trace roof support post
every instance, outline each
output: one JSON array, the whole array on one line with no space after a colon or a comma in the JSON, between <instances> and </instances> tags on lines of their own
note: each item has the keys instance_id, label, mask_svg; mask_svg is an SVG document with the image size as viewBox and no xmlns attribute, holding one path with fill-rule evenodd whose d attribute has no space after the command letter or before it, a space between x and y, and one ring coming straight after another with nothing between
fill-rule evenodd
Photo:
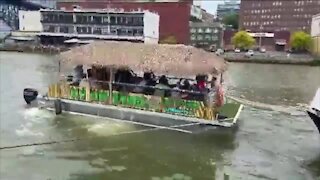
<instances>
[{"instance_id":1,"label":"roof support post","mask_svg":"<svg viewBox=\"0 0 320 180\"><path fill-rule=\"evenodd\" d=\"M112 94L112 88L113 74L113 67L111 67L110 70L110 74L109 78L110 76L109 83L109 103L111 106L113 97Z\"/></svg>"}]
</instances>

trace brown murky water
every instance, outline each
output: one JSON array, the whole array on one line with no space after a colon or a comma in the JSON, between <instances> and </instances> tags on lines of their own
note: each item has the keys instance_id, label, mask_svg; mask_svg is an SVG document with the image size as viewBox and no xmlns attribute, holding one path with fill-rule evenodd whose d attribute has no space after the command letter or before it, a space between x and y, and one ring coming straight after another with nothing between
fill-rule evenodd
<instances>
[{"instance_id":1,"label":"brown murky water","mask_svg":"<svg viewBox=\"0 0 320 180\"><path fill-rule=\"evenodd\" d=\"M314 94L316 89L320 84L320 67L249 64L231 64L226 79L228 90L233 96L245 98L253 102L260 102L271 106L275 105L272 111L259 109L246 106L241 116L239 129L235 133L216 131L195 135L189 135L163 130L109 137L113 134L142 129L142 127L111 121L107 119L67 115L57 117L51 112L26 107L22 97L23 87L34 87L44 92L48 84L55 81L57 73L57 64L53 57L33 54L13 53L0 52L0 143L1 147L5 146L45 141L75 138L88 138L87 140L43 146L29 147L6 150L0 150L0 178L7 180L30 179L35 180L86 179L122 179L126 180L171 179L223 179L223 174L228 174L232 180L237 179L270 179L293 180L314 179L320 176L320 146L319 135L309 118L303 112L297 113L284 112L278 106L291 109L308 103Z\"/></svg>"}]
</instances>

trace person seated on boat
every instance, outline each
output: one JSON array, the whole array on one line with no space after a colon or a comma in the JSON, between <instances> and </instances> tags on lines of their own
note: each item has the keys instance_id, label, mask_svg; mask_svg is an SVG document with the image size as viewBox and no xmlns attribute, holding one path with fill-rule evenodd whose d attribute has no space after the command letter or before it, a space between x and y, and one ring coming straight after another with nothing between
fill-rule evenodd
<instances>
[{"instance_id":1,"label":"person seated on boat","mask_svg":"<svg viewBox=\"0 0 320 180\"><path fill-rule=\"evenodd\" d=\"M180 86L180 90L189 91L191 91L191 85L189 81L190 80L185 79L182 86ZM181 98L186 99L188 99L189 95L190 97L189 92L181 92Z\"/></svg>"},{"instance_id":2,"label":"person seated on boat","mask_svg":"<svg viewBox=\"0 0 320 180\"><path fill-rule=\"evenodd\" d=\"M147 82L149 82L151 79L151 74L148 72L144 72L143 77L143 79L136 85L141 86L146 86ZM144 87L135 87L133 91L137 93L143 93L144 91Z\"/></svg>"},{"instance_id":3,"label":"person seated on boat","mask_svg":"<svg viewBox=\"0 0 320 180\"><path fill-rule=\"evenodd\" d=\"M87 77L90 87L91 88L95 89L99 89L99 87L97 83L97 80L93 77L93 73L92 69L88 69L87 72Z\"/></svg>"},{"instance_id":4,"label":"person seated on boat","mask_svg":"<svg viewBox=\"0 0 320 180\"><path fill-rule=\"evenodd\" d=\"M156 90L155 89L154 95L164 97L168 97L170 93L171 92L167 91L170 89L169 85L168 80L165 75L162 75L159 80L159 83L155 86ZM168 90L166 90L167 88Z\"/></svg>"},{"instance_id":5,"label":"person seated on boat","mask_svg":"<svg viewBox=\"0 0 320 180\"><path fill-rule=\"evenodd\" d=\"M83 69L83 65L78 65L74 68L74 72L73 81L72 85L78 86L83 78L84 76Z\"/></svg>"},{"instance_id":6,"label":"person seated on boat","mask_svg":"<svg viewBox=\"0 0 320 180\"><path fill-rule=\"evenodd\" d=\"M206 85L206 76L202 75L197 75L196 78L196 84L193 85L191 89L196 92L198 92L198 94L194 94L193 97L194 100L198 100L200 101L204 100L205 96L205 95L208 91L208 89Z\"/></svg>"},{"instance_id":7,"label":"person seated on boat","mask_svg":"<svg viewBox=\"0 0 320 180\"><path fill-rule=\"evenodd\" d=\"M176 98L181 98L180 93L180 89L182 85L181 86L182 79L181 79L176 83L175 87L171 88L173 89L171 93L171 97Z\"/></svg>"}]
</instances>

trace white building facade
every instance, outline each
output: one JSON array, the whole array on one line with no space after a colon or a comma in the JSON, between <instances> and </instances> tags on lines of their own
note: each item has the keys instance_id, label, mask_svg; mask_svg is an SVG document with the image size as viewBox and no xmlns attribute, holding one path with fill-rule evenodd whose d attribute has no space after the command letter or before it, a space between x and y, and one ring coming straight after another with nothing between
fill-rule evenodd
<instances>
[{"instance_id":1,"label":"white building facade","mask_svg":"<svg viewBox=\"0 0 320 180\"><path fill-rule=\"evenodd\" d=\"M141 41L145 43L157 44L159 40L159 15L148 11L127 12L116 10L90 10L74 9L73 11L61 10L40 10L41 18L41 22L43 29L39 36L62 37L68 38L89 39L119 40L136 41Z\"/></svg>"},{"instance_id":2,"label":"white building facade","mask_svg":"<svg viewBox=\"0 0 320 180\"><path fill-rule=\"evenodd\" d=\"M40 11L29 11L19 10L19 31L34 32L41 32L42 30L42 25L40 21L41 20L41 16Z\"/></svg>"},{"instance_id":3,"label":"white building facade","mask_svg":"<svg viewBox=\"0 0 320 180\"><path fill-rule=\"evenodd\" d=\"M311 27L311 35L312 37L319 36L320 36L320 13L316 15L315 14L312 18Z\"/></svg>"}]
</instances>

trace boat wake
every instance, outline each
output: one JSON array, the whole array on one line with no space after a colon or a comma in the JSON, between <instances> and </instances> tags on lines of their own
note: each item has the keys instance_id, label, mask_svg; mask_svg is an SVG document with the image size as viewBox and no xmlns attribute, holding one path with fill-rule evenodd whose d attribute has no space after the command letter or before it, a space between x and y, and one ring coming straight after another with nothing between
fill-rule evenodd
<instances>
[{"instance_id":1,"label":"boat wake","mask_svg":"<svg viewBox=\"0 0 320 180\"><path fill-rule=\"evenodd\" d=\"M129 132L135 130L136 130L134 126L130 124L126 123L119 123L111 122L107 121L107 122L96 123L91 125L87 125L87 128L88 132L94 134L98 136L108 136L116 134L123 132Z\"/></svg>"},{"instance_id":2,"label":"boat wake","mask_svg":"<svg viewBox=\"0 0 320 180\"><path fill-rule=\"evenodd\" d=\"M285 106L275 105L258 102L252 101L242 98L231 96L229 95L226 97L234 101L241 103L245 105L259 109L274 111L287 114L294 116L306 116L306 114L305 112L308 108L307 109L308 105L306 104L297 104L297 106Z\"/></svg>"}]
</instances>

